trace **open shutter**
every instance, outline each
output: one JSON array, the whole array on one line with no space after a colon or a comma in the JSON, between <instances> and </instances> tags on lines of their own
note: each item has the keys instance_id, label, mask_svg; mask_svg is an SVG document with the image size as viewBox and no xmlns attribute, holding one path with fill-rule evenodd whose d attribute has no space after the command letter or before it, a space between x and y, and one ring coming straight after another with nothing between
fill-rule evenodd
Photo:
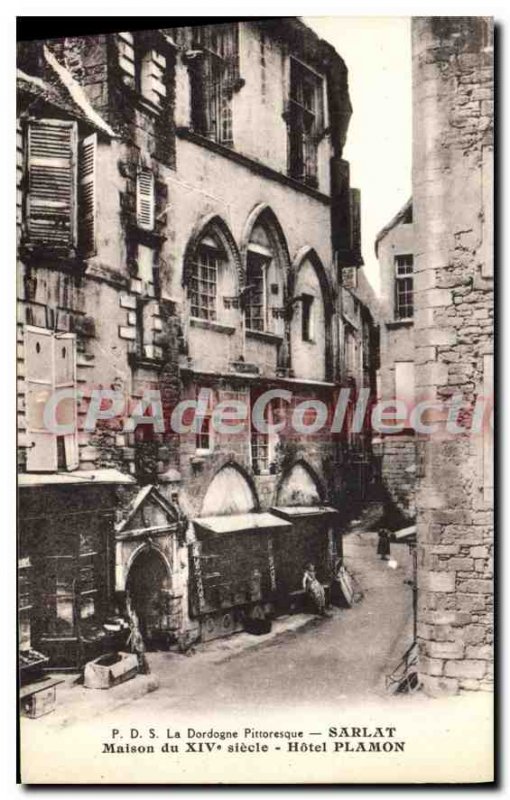
<instances>
[{"instance_id":1,"label":"open shutter","mask_svg":"<svg viewBox=\"0 0 510 800\"><path fill-rule=\"evenodd\" d=\"M55 390L66 389L73 389L76 393L76 341L75 334L55 334L54 341ZM77 400L75 394L74 398L67 398L58 404L58 423L73 426L73 432L64 436L65 461L67 470L73 470L78 468L79 463L77 437Z\"/></svg>"},{"instance_id":2,"label":"open shutter","mask_svg":"<svg viewBox=\"0 0 510 800\"><path fill-rule=\"evenodd\" d=\"M28 172L27 231L29 241L35 244L59 246L71 246L75 244L76 220L75 192L76 188L76 154L77 128L76 123L56 120L41 120L30 122L28 130L28 149L27 160Z\"/></svg>"},{"instance_id":3,"label":"open shutter","mask_svg":"<svg viewBox=\"0 0 510 800\"><path fill-rule=\"evenodd\" d=\"M44 407L54 388L54 366L53 335L51 331L27 326L25 330L26 399L26 416L28 445L27 454L27 472L51 472L57 470L57 447L56 436L47 430L43 417Z\"/></svg>"},{"instance_id":4,"label":"open shutter","mask_svg":"<svg viewBox=\"0 0 510 800\"><path fill-rule=\"evenodd\" d=\"M80 146L79 175L79 247L82 255L86 257L94 254L96 250L96 186L97 134L93 134L83 140Z\"/></svg>"},{"instance_id":5,"label":"open shutter","mask_svg":"<svg viewBox=\"0 0 510 800\"><path fill-rule=\"evenodd\" d=\"M137 183L137 223L139 227L148 230L154 229L154 176L151 170L143 168L138 172Z\"/></svg>"}]
</instances>

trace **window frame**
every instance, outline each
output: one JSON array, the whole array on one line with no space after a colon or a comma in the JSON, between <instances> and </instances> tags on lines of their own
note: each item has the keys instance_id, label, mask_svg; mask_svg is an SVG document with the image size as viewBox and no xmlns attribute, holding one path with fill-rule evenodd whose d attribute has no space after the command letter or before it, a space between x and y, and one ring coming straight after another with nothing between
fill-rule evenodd
<instances>
[{"instance_id":1,"label":"window frame","mask_svg":"<svg viewBox=\"0 0 510 800\"><path fill-rule=\"evenodd\" d=\"M229 22L216 25L195 27L193 31L193 47L201 53L201 67L196 76L201 86L196 88L203 102L203 117L200 124L195 121L197 132L220 144L232 147L234 143L233 130L233 95L239 83L239 27L237 22ZM192 97L192 107L194 102Z\"/></svg>"},{"instance_id":2,"label":"window frame","mask_svg":"<svg viewBox=\"0 0 510 800\"><path fill-rule=\"evenodd\" d=\"M261 282L261 287L260 294L262 303L253 304L252 299L252 291L248 292L245 308L245 317L246 331L259 333L270 332L269 311L268 284L267 275L273 260L273 254L268 249L266 253L260 252L266 248L259 247L256 249L249 244L247 256L247 286L250 286L251 280L250 274L254 268L260 270ZM261 327L255 327L249 323L256 319L250 310L253 306L261 308L261 312L258 318L261 322Z\"/></svg>"},{"instance_id":3,"label":"window frame","mask_svg":"<svg viewBox=\"0 0 510 800\"><path fill-rule=\"evenodd\" d=\"M227 259L224 251L217 243L211 244L205 240L211 237L204 236L200 241L196 249L195 256L191 264L189 283L190 315L191 319L199 320L203 322L215 323L219 322L219 281L222 262L227 264ZM199 260L204 252L215 259L214 268L210 265ZM214 280L204 278L202 273L205 269L214 272ZM211 306L201 304L200 300L201 296L212 298ZM204 281L213 287L213 291L204 291L200 288L204 285ZM194 294L197 298L196 304L193 298ZM201 309L205 309L205 314L201 314ZM198 313L193 312L198 309Z\"/></svg>"},{"instance_id":4,"label":"window frame","mask_svg":"<svg viewBox=\"0 0 510 800\"><path fill-rule=\"evenodd\" d=\"M198 456L204 456L209 455L213 452L215 443L214 438L214 426L212 425L212 421L214 402L214 392L208 387L201 387L197 391L197 400L201 390L209 388L209 398L207 410L205 414L202 418L201 426L199 431L195 433L195 454ZM207 441L207 447L201 446L203 439ZM204 423L206 423L207 430L204 432Z\"/></svg>"},{"instance_id":5,"label":"window frame","mask_svg":"<svg viewBox=\"0 0 510 800\"><path fill-rule=\"evenodd\" d=\"M324 125L324 76L294 56L290 56L288 108L288 174L295 179L316 187L318 183L318 147L321 130ZM310 102L306 102L305 91L311 88L308 98Z\"/></svg>"},{"instance_id":6,"label":"window frame","mask_svg":"<svg viewBox=\"0 0 510 800\"><path fill-rule=\"evenodd\" d=\"M316 342L315 335L315 317L314 304L316 299L315 295L307 293L301 293L301 338L304 343L313 344Z\"/></svg>"},{"instance_id":7,"label":"window frame","mask_svg":"<svg viewBox=\"0 0 510 800\"><path fill-rule=\"evenodd\" d=\"M398 321L408 321L414 319L414 259L413 254L407 253L402 253L394 255L395 295L395 319ZM399 259L407 259L408 263L403 262L399 264ZM404 272L399 273L399 269L408 270ZM401 298L407 298L407 301L402 301ZM406 313L402 313L401 309L405 309Z\"/></svg>"}]
</instances>

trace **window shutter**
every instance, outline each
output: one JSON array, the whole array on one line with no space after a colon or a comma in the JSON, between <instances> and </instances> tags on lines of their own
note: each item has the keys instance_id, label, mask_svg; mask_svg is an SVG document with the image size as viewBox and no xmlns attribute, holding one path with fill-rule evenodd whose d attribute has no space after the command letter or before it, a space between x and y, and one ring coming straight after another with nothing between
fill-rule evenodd
<instances>
[{"instance_id":1,"label":"window shutter","mask_svg":"<svg viewBox=\"0 0 510 800\"><path fill-rule=\"evenodd\" d=\"M350 209L351 231L351 253L355 264L361 263L361 215L360 190L355 188L350 188Z\"/></svg>"},{"instance_id":2,"label":"window shutter","mask_svg":"<svg viewBox=\"0 0 510 800\"><path fill-rule=\"evenodd\" d=\"M27 326L25 330L26 399L26 416L28 447L27 452L27 471L32 472L49 472L57 470L57 445L55 435L48 431L44 425L43 414L45 405L54 388L53 343L53 334L50 330L33 328Z\"/></svg>"},{"instance_id":3,"label":"window shutter","mask_svg":"<svg viewBox=\"0 0 510 800\"><path fill-rule=\"evenodd\" d=\"M154 176L151 170L143 167L138 174L137 183L137 223L139 227L148 230L154 229Z\"/></svg>"},{"instance_id":4,"label":"window shutter","mask_svg":"<svg viewBox=\"0 0 510 800\"><path fill-rule=\"evenodd\" d=\"M166 61L165 56L153 50L145 54L142 62L141 75L141 91L143 95L157 106L161 106L167 93L165 83Z\"/></svg>"},{"instance_id":5,"label":"window shutter","mask_svg":"<svg viewBox=\"0 0 510 800\"><path fill-rule=\"evenodd\" d=\"M119 32L117 36L118 62L122 79L125 84L134 89L135 87L135 78L136 74L135 61L134 38L132 32Z\"/></svg>"},{"instance_id":6,"label":"window shutter","mask_svg":"<svg viewBox=\"0 0 510 800\"><path fill-rule=\"evenodd\" d=\"M27 226L28 240L35 244L61 246L71 246L75 244L76 218L75 192L76 188L76 123L53 120L31 121L28 130L28 154L27 158L28 170Z\"/></svg>"},{"instance_id":7,"label":"window shutter","mask_svg":"<svg viewBox=\"0 0 510 800\"><path fill-rule=\"evenodd\" d=\"M56 334L54 340L55 390L73 388L76 392L76 338L74 334ZM75 398L62 400L59 405L59 422L63 424L71 424L75 427L73 432L64 436L65 457L67 470L73 470L78 468L79 462L77 436L77 400L75 394Z\"/></svg>"},{"instance_id":8,"label":"window shutter","mask_svg":"<svg viewBox=\"0 0 510 800\"><path fill-rule=\"evenodd\" d=\"M79 247L83 256L92 256L96 251L96 205L97 145L97 134L93 134L83 140L80 146L79 179L79 218L80 222L79 233Z\"/></svg>"}]
</instances>

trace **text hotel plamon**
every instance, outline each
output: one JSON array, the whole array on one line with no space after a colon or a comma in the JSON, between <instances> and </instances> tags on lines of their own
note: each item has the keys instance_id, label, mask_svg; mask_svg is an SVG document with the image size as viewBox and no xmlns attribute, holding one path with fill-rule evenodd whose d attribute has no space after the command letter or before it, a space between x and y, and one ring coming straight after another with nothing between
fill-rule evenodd
<instances>
[{"instance_id":1,"label":"text hotel plamon","mask_svg":"<svg viewBox=\"0 0 510 800\"><path fill-rule=\"evenodd\" d=\"M493 577L492 422L493 325L492 190L493 123L492 21L481 17L413 18L413 196L401 209L388 207L387 224L370 244L378 258L380 290L375 290L365 272L360 220L364 194L352 186L345 151L353 109L347 59L299 18L265 19L18 42L17 187L18 260L19 660L24 713L34 713L34 683L116 663L114 654L135 651L140 670L160 651L183 654L239 632L264 633L300 615L321 617L302 633L313 644L322 626L346 624L355 604L360 615L371 589L396 578L386 559L410 566L398 583L409 610L410 634L391 654L396 676L387 689L436 695L492 690Z\"/></svg>"}]
</instances>

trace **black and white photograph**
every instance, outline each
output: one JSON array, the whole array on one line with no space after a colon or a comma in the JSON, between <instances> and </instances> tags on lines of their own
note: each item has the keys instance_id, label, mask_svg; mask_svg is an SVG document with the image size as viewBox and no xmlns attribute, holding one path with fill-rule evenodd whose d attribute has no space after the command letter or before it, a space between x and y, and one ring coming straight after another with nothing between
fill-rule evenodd
<instances>
[{"instance_id":1,"label":"black and white photograph","mask_svg":"<svg viewBox=\"0 0 510 800\"><path fill-rule=\"evenodd\" d=\"M17 547L17 584L19 781L24 784L488 784L494 782L494 500L493 409L494 357L494 19L487 16L379 16L40 18L19 16L16 53Z\"/></svg>"}]
</instances>

